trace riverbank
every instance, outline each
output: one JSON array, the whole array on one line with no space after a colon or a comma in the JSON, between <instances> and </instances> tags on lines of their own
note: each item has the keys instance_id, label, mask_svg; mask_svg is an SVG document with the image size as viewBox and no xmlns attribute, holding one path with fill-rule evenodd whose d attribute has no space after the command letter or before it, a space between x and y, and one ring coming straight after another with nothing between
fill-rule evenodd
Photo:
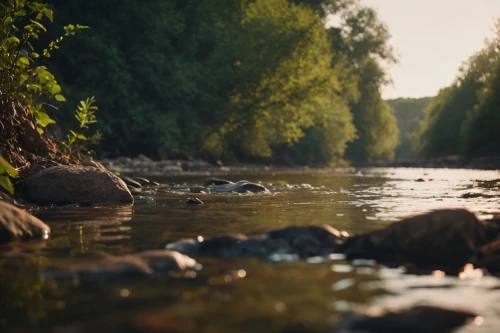
<instances>
[{"instance_id":1,"label":"riverbank","mask_svg":"<svg viewBox=\"0 0 500 333\"><path fill-rule=\"evenodd\" d=\"M155 161L144 155L140 155L134 158L126 157L119 157L112 159L103 159L99 161L105 168L113 172L156 175L188 175L221 176L232 174L251 173L284 172L302 172L306 171L325 172L333 170L346 170L351 171L357 168L364 167L442 168L463 169L494 170L500 170L500 157L485 157L472 159L468 159L458 156L448 156L439 158L427 159L410 159L391 161L381 161L375 162L354 164L350 167L337 167L299 166L264 164L232 163L227 165L220 162L216 164L201 160L165 160Z\"/></svg>"}]
</instances>

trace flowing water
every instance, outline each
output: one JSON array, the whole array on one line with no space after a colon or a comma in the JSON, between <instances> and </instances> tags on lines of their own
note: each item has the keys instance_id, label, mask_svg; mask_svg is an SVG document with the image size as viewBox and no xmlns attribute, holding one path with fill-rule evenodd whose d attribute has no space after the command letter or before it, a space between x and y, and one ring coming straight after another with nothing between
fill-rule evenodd
<instances>
[{"instance_id":1,"label":"flowing water","mask_svg":"<svg viewBox=\"0 0 500 333\"><path fill-rule=\"evenodd\" d=\"M500 212L499 200L492 195L498 194L500 172L490 171L434 169L360 169L355 171L248 174L228 176L230 180L246 180L260 182L270 189L270 194L191 194L185 190L191 185L203 183L203 177L153 177L149 179L171 186L161 186L144 191L132 206L66 207L34 209L33 213L51 226L52 234L48 241L9 244L0 249L0 332L315 332L332 332L347 312L361 307L384 308L422 304L458 307L476 312L484 318L483 325L462 327L458 332L497 332L500 328L500 279L472 274L461 277L419 276L404 273L403 269L391 269L366 261L350 263L333 258L322 260L267 262L255 259L226 260L211 258L196 258L202 266L195 274L108 282L82 283L77 279L56 279L43 274L49 266L76 264L96 251L120 254L159 247L163 241L201 235L205 237L238 232L245 233L296 224L328 224L353 234L381 227L402 217L439 208L466 207L484 218ZM205 205L188 205L183 202L189 197L199 197ZM463 199L462 195L469 191L493 196Z\"/></svg>"}]
</instances>

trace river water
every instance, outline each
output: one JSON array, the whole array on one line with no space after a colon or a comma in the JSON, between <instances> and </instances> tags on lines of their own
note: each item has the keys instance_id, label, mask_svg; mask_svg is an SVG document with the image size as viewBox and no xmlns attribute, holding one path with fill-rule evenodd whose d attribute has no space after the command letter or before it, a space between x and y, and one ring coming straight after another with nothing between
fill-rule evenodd
<instances>
[{"instance_id":1,"label":"river water","mask_svg":"<svg viewBox=\"0 0 500 333\"><path fill-rule=\"evenodd\" d=\"M456 332L498 332L500 328L500 279L474 274L461 277L406 275L402 269L391 269L368 262L351 263L333 258L326 260L266 262L255 259L227 260L211 258L196 258L203 268L190 275L84 284L76 279L55 279L42 274L51 265L70 265L84 260L97 251L119 254L160 247L163 241L198 236L208 237L228 233L259 231L296 224L327 224L350 233L357 233L382 227L402 217L439 208L465 207L486 218L500 212L499 199L491 196L462 199L462 195L470 192L491 195L498 194L500 172L492 171L438 169L390 169L361 169L354 171L312 171L233 175L226 178L234 181L243 179L260 182L270 189L270 194L194 194L186 192L189 186L203 183L203 177L150 177L163 185L142 192L133 206L66 207L34 209L33 213L51 226L52 232L49 241L8 244L0 249L0 332L316 332L333 332L347 312L362 308L376 309L425 304L460 308L476 312L484 318L484 324L464 327ZM183 202L189 197L199 197L204 205L188 205Z\"/></svg>"}]
</instances>

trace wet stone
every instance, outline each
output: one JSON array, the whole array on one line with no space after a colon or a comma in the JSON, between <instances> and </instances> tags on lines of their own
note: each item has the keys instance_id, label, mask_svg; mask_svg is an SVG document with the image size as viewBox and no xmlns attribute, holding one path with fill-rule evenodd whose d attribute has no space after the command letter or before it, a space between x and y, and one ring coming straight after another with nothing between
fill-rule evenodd
<instances>
[{"instance_id":1,"label":"wet stone","mask_svg":"<svg viewBox=\"0 0 500 333\"><path fill-rule=\"evenodd\" d=\"M166 250L150 250L134 254L117 256L106 254L101 254L99 258L93 262L73 265L68 268L57 268L46 273L47 276L64 277L77 277L83 280L105 280L127 278L136 278L163 275L188 269L194 269L197 264L195 260L178 252Z\"/></svg>"},{"instance_id":2,"label":"wet stone","mask_svg":"<svg viewBox=\"0 0 500 333\"><path fill-rule=\"evenodd\" d=\"M499 232L498 227L486 221L479 221L473 213L463 209L444 209L404 219L385 228L357 236L351 238L342 245L340 251L346 254L348 259L354 259L358 258L373 259L385 263L399 264L412 263L425 266L436 266L455 267L462 266L480 254L481 247L493 240Z\"/></svg>"},{"instance_id":3,"label":"wet stone","mask_svg":"<svg viewBox=\"0 0 500 333\"><path fill-rule=\"evenodd\" d=\"M0 201L0 244L6 242L17 239L23 240L30 239L47 239L50 233L50 228L43 222L29 213L6 202Z\"/></svg>"},{"instance_id":4,"label":"wet stone","mask_svg":"<svg viewBox=\"0 0 500 333\"><path fill-rule=\"evenodd\" d=\"M92 204L115 203L132 203L133 199L126 185L121 179L111 172L101 170L91 167L84 167L76 165L58 166L48 168L36 173L25 180L21 192L22 197L29 202L42 205Z\"/></svg>"},{"instance_id":5,"label":"wet stone","mask_svg":"<svg viewBox=\"0 0 500 333\"><path fill-rule=\"evenodd\" d=\"M430 306L416 306L411 308L398 310L384 311L374 314L355 314L346 318L341 325L339 332L366 333L392 333L448 333L455 329L473 322L478 316L474 313L465 310L455 309L448 309Z\"/></svg>"},{"instance_id":6,"label":"wet stone","mask_svg":"<svg viewBox=\"0 0 500 333\"><path fill-rule=\"evenodd\" d=\"M198 198L189 198L186 200L186 204L196 204L194 205L204 204L203 201Z\"/></svg>"},{"instance_id":7,"label":"wet stone","mask_svg":"<svg viewBox=\"0 0 500 333\"><path fill-rule=\"evenodd\" d=\"M203 192L212 193L257 193L268 192L267 188L260 184L254 183L244 180L233 183L234 182L225 183L225 180L211 179L210 181L218 183L218 184L203 186L195 186L190 188L191 193L199 193Z\"/></svg>"},{"instance_id":8,"label":"wet stone","mask_svg":"<svg viewBox=\"0 0 500 333\"><path fill-rule=\"evenodd\" d=\"M272 230L266 232L244 235L246 234L233 234L218 236L204 240L203 238L193 239L184 239L166 244L165 248L181 252L193 256L197 255L221 257L225 258L254 257L266 259L275 258L272 260L290 255L300 258L304 258L320 256L325 256L336 251L346 238L346 236L330 226L306 226L295 226Z\"/></svg>"}]
</instances>

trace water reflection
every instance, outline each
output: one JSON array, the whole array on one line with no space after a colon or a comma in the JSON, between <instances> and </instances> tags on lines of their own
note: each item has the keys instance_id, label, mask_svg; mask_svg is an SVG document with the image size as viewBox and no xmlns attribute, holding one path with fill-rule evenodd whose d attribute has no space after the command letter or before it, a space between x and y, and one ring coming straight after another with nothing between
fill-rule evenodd
<instances>
[{"instance_id":1,"label":"water reflection","mask_svg":"<svg viewBox=\"0 0 500 333\"><path fill-rule=\"evenodd\" d=\"M245 179L262 183L272 191L268 195L195 194L203 201L204 205L186 205L184 200L194 195L183 191L149 189L138 198L133 206L73 207L34 210L35 214L50 225L53 234L47 242L14 243L0 249L0 331L30 332L37 331L84 332L89 331L166 332L331 332L348 312L362 305L391 308L422 303L462 306L483 316L485 321L481 327L465 327L458 332L493 332L500 326L500 289L497 277L480 277L472 270L461 278L444 276L442 271L422 276L412 275L401 269L389 269L370 262L347 263L341 255L324 258L311 258L306 262L265 262L253 259L239 260L223 260L211 258L198 258L204 269L191 276L115 282L111 284L74 285L72 281L42 278L39 274L46 266L75 263L97 251L120 254L155 248L165 241L197 236L210 237L228 233L246 233L304 223L331 225L338 229L354 233L377 228L404 216L436 208L465 207L486 216L498 212L498 200L493 197L462 198L463 193L473 191L492 195L498 188L499 172L490 171L414 169L364 169L359 171L245 175L227 177L234 181ZM185 184L183 188L204 182L202 177L154 178L162 184Z\"/></svg>"}]
</instances>

